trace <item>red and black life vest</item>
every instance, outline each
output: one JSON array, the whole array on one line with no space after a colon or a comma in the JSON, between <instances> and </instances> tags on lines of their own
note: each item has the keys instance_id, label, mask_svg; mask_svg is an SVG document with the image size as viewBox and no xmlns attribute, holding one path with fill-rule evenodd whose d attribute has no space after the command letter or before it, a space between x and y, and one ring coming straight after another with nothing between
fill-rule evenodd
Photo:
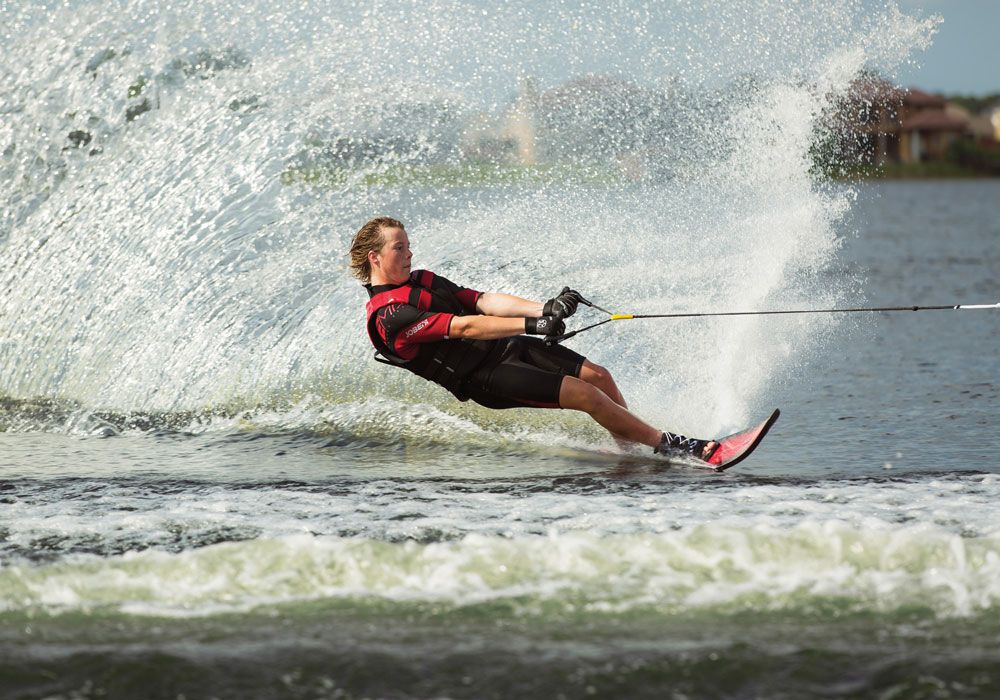
<instances>
[{"instance_id":1,"label":"red and black life vest","mask_svg":"<svg viewBox=\"0 0 1000 700\"><path fill-rule=\"evenodd\" d=\"M449 390L460 400L464 401L468 398L462 390L463 382L499 350L499 343L494 340L449 339L420 345L417 355L410 359L405 359L396 354L381 337L376 328L376 313L388 304L397 303L407 304L431 313L447 313L462 316L471 314L454 295L446 289L434 289L420 285L415 277L402 285L372 296L366 306L368 335L376 350L375 360L406 369Z\"/></svg>"}]
</instances>

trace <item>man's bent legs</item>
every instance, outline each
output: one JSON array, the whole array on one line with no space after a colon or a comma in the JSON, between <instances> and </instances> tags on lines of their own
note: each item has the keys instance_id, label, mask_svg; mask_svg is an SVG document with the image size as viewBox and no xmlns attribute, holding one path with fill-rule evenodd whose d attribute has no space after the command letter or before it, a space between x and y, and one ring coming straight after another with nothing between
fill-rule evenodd
<instances>
[{"instance_id":1,"label":"man's bent legs","mask_svg":"<svg viewBox=\"0 0 1000 700\"><path fill-rule=\"evenodd\" d=\"M625 407L595 385L581 379L565 376L560 387L559 402L562 408L582 411L587 413L596 421L615 436L627 440L655 447L660 443L662 432L654 428L629 412ZM615 387L619 400L622 397Z\"/></svg>"}]
</instances>

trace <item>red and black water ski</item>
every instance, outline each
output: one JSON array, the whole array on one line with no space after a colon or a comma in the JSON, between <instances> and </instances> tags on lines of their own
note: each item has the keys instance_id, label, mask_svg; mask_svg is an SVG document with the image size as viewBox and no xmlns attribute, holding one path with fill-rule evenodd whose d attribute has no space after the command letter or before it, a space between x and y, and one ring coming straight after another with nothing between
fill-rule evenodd
<instances>
[{"instance_id":1,"label":"red and black water ski","mask_svg":"<svg viewBox=\"0 0 1000 700\"><path fill-rule=\"evenodd\" d=\"M719 445L706 462L717 471L724 471L748 457L759 444L780 415L780 410L775 409L767 419L752 428L718 439Z\"/></svg>"}]
</instances>

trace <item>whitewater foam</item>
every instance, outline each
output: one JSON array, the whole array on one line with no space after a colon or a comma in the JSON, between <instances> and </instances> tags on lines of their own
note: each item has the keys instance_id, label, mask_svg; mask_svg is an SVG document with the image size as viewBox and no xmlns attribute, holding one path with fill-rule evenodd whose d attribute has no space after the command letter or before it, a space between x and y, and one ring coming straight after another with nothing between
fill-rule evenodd
<instances>
[{"instance_id":1,"label":"whitewater foam","mask_svg":"<svg viewBox=\"0 0 1000 700\"><path fill-rule=\"evenodd\" d=\"M58 613L72 610L109 611L153 615L203 615L299 601L337 598L438 603L461 607L504 600L527 612L548 601L603 612L647 608L662 614L705 607L724 611L841 607L846 611L890 612L903 608L923 608L943 617L977 615L990 611L1000 597L1000 536L963 538L927 524L878 530L857 529L839 521L804 522L786 530L766 525L705 525L654 534L598 536L581 531L537 536L503 537L470 534L457 541L423 544L295 535L216 545L175 554L152 551L102 558L79 554L56 563L33 566L15 563L0 571L5 611L34 610Z\"/></svg>"}]
</instances>

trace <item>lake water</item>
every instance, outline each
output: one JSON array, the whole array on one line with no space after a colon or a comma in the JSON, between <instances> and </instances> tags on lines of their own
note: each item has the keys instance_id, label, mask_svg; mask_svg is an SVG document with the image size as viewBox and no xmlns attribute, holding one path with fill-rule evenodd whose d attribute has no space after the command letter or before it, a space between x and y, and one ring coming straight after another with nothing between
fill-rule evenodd
<instances>
[{"instance_id":1,"label":"lake water","mask_svg":"<svg viewBox=\"0 0 1000 700\"><path fill-rule=\"evenodd\" d=\"M720 476L615 453L594 427L541 412L480 413L448 402L395 404L390 398L336 402L303 418L279 412L184 426L129 427L119 418L8 401L0 440L1 678L9 696L302 697L581 697L585 696L674 697L990 697L1000 691L1000 516L1000 393L1000 315L993 311L930 311L845 318L788 376L780 371L754 403L783 408L783 416L751 460ZM857 230L827 274L863 280L862 299L880 305L992 302L1000 292L1000 182L877 183L861 187L853 219ZM601 341L609 355L616 341L611 328Z\"/></svg>"}]
</instances>

